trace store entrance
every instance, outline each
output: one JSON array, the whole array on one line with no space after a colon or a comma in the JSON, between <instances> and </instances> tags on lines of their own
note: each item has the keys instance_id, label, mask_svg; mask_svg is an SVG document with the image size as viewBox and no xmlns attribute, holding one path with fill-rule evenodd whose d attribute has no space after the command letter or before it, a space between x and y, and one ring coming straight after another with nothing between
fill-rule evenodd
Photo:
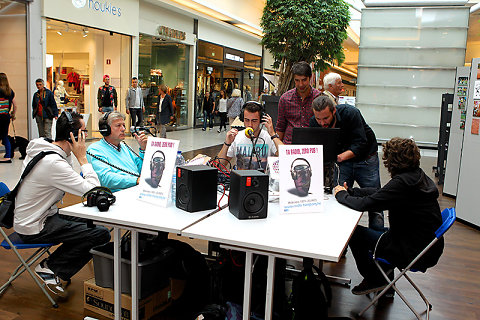
<instances>
[{"instance_id":1,"label":"store entrance","mask_svg":"<svg viewBox=\"0 0 480 320\"><path fill-rule=\"evenodd\" d=\"M60 111L65 110L75 111L83 114L90 132L88 136L98 138L102 136L98 133L98 121L102 114L98 111L97 96L98 89L103 85L103 75L110 75L110 84L115 87L117 94L117 110L125 114L125 99L126 91L130 84L131 72L131 37L115 33L55 20L47 19L47 48L46 52L47 70L46 86L53 91Z\"/></svg>"},{"instance_id":2,"label":"store entrance","mask_svg":"<svg viewBox=\"0 0 480 320\"><path fill-rule=\"evenodd\" d=\"M227 97L231 97L232 93L234 89L238 89L242 91L243 83L242 70L240 69L233 68L229 67L225 67L224 69L223 80L223 87L226 91Z\"/></svg>"}]
</instances>

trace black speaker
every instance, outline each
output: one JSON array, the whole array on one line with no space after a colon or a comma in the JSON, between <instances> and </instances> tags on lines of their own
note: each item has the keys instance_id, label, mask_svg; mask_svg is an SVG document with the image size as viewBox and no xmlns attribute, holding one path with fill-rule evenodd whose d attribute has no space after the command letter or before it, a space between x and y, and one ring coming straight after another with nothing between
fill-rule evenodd
<instances>
[{"instance_id":1,"label":"black speaker","mask_svg":"<svg viewBox=\"0 0 480 320\"><path fill-rule=\"evenodd\" d=\"M239 219L261 219L267 217L268 201L268 191L269 179L268 175L256 170L236 170L231 172L230 179L229 208L230 212Z\"/></svg>"},{"instance_id":2,"label":"black speaker","mask_svg":"<svg viewBox=\"0 0 480 320\"><path fill-rule=\"evenodd\" d=\"M217 169L204 165L194 165L192 166L178 166L176 169L176 207L189 212L193 212L211 209L215 209L217 204Z\"/></svg>"}]
</instances>

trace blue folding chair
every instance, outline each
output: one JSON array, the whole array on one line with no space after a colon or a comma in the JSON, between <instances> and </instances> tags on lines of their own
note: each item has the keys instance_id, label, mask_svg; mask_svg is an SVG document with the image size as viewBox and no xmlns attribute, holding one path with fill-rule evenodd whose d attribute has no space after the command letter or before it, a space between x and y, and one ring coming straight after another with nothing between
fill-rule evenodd
<instances>
[{"instance_id":1,"label":"blue folding chair","mask_svg":"<svg viewBox=\"0 0 480 320\"><path fill-rule=\"evenodd\" d=\"M15 231L8 236L4 229L8 229L2 221L0 221L0 232L4 239L1 243L0 246L8 250L12 250L20 261L20 264L11 275L7 282L4 283L0 288L0 295L3 294L10 284L24 272L27 271L43 292L54 308L58 308L58 305L45 288L45 284L39 280L39 279L35 274L30 267L38 261L45 253L50 254L49 249L55 244L28 244L24 243ZM18 251L24 249L38 249L25 260ZM9 192L8 188L4 183L0 182L0 197Z\"/></svg>"},{"instance_id":2,"label":"blue folding chair","mask_svg":"<svg viewBox=\"0 0 480 320\"><path fill-rule=\"evenodd\" d=\"M419 270L411 267L445 234L445 233L453 224L456 218L455 208L448 208L442 211L442 225L435 231L435 237L417 256L413 261L408 264L408 266L403 269L399 269L400 273L391 281L379 263L390 264L389 262L384 259L374 256L374 261L377 267L389 284L371 301L369 305L364 308L359 314L359 317L374 304L392 287L415 315L417 319L421 320L422 319L420 315L407 300L403 294L398 289L395 284L401 277L405 277L416 290L423 300L426 306L426 319L429 320L429 312L432 308L432 306L419 288L408 275L406 271L415 272L426 272L426 270Z\"/></svg>"}]
</instances>

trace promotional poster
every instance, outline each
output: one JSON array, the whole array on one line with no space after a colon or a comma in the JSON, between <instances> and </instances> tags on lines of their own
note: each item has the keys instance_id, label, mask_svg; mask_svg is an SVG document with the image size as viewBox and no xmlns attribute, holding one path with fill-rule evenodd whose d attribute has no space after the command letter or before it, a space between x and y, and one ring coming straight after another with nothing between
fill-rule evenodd
<instances>
[{"instance_id":1,"label":"promotional poster","mask_svg":"<svg viewBox=\"0 0 480 320\"><path fill-rule=\"evenodd\" d=\"M280 204L281 212L292 213L321 212L323 209L324 193L323 182L323 147L320 145L279 145L279 152L280 186Z\"/></svg>"},{"instance_id":2,"label":"promotional poster","mask_svg":"<svg viewBox=\"0 0 480 320\"><path fill-rule=\"evenodd\" d=\"M177 152L179 145L179 141L161 138L149 137L148 140L143 163L139 185L140 192L137 199L161 206L166 207L167 205L171 190L172 176L174 172Z\"/></svg>"}]
</instances>

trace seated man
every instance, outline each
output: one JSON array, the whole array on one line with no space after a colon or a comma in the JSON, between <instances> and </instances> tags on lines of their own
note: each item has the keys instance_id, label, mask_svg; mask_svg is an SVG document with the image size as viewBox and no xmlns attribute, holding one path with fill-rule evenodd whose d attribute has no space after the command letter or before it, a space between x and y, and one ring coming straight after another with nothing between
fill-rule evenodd
<instances>
[{"instance_id":1,"label":"seated man","mask_svg":"<svg viewBox=\"0 0 480 320\"><path fill-rule=\"evenodd\" d=\"M412 139L393 138L383 145L383 157L384 163L392 178L383 188L348 188L346 183L342 186L336 186L334 190L337 201L357 211L375 210L389 210L389 217L390 229L385 232L358 225L349 243L359 271L364 278L362 282L352 289L352 293L359 295L381 290L387 285L385 280L373 262L372 253L376 251L376 256L385 259L397 267L404 268L434 239L436 231L442 223L441 211L437 199L439 195L436 185L423 171L420 167L420 151ZM420 269L430 267L436 264L443 250L444 243L442 238L416 263L415 267Z\"/></svg>"},{"instance_id":2,"label":"seated man","mask_svg":"<svg viewBox=\"0 0 480 320\"><path fill-rule=\"evenodd\" d=\"M263 107L259 102L250 101L243 106L244 124L247 129L249 127L253 129L253 134L251 138L246 136L245 130L239 131L234 128L227 132L225 142L217 156L225 166L235 156L237 169L256 169L261 168L265 169L267 164L267 157L278 155L277 147L283 143L275 132L271 118L268 114L264 114L262 119ZM252 141L256 143L255 152L252 156L252 149L253 145ZM266 126L267 131L261 129Z\"/></svg>"},{"instance_id":3,"label":"seated man","mask_svg":"<svg viewBox=\"0 0 480 320\"><path fill-rule=\"evenodd\" d=\"M110 188L113 192L125 189L134 186L138 184L143 161L144 154L147 142L147 137L143 132L139 135L135 134L134 135L140 147L138 155L127 144L122 142L125 138L125 115L115 111L112 112L107 112L99 121L99 128L104 138L90 145L87 151L88 160L92 163L93 168L100 178L101 185Z\"/></svg>"},{"instance_id":4,"label":"seated man","mask_svg":"<svg viewBox=\"0 0 480 320\"><path fill-rule=\"evenodd\" d=\"M28 145L26 158L23 163L23 169L38 154L42 151L53 151L59 154L47 155L39 161L22 183L18 191L14 216L14 229L25 243L47 243L62 244L48 258L43 260L35 269L36 274L44 281L48 289L59 296L66 297L65 284L91 259L90 248L107 243L110 239L110 233L106 228L99 226L89 227L83 220L58 214L57 204L67 192L80 196L95 187L101 185L91 165L87 161L85 139L85 123L80 114L71 113L73 124L70 124L64 112L58 119L56 125L56 142L42 138L32 140ZM72 152L81 166L83 177L72 169ZM75 139L72 132L78 131L78 140Z\"/></svg>"},{"instance_id":5,"label":"seated man","mask_svg":"<svg viewBox=\"0 0 480 320\"><path fill-rule=\"evenodd\" d=\"M309 127L340 128L341 132L341 136L340 140L342 151L337 157L339 173L335 167L334 180L338 179L334 185L346 183L349 187L353 187L355 180L361 188L366 187L380 188L379 160L377 153L378 148L375 134L365 121L362 115L358 109L347 104L337 105L326 95L321 95L314 99L312 106L314 115L310 120ZM382 212L369 211L369 227L379 230L383 230L384 226L384 220Z\"/></svg>"}]
</instances>

